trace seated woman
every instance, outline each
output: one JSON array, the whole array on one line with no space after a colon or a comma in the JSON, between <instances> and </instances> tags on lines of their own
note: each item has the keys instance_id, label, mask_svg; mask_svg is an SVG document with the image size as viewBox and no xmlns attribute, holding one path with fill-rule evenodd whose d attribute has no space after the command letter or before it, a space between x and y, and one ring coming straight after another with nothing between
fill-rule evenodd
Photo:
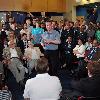
<instances>
[{"instance_id":1,"label":"seated woman","mask_svg":"<svg viewBox=\"0 0 100 100\"><path fill-rule=\"evenodd\" d=\"M41 55L42 57L43 55L40 51L39 47L34 47L32 43L33 42L28 41L28 48L25 49L24 58L25 59L27 60L27 64L29 73L30 75L32 70L37 64L37 60L40 59Z\"/></svg>"}]
</instances>

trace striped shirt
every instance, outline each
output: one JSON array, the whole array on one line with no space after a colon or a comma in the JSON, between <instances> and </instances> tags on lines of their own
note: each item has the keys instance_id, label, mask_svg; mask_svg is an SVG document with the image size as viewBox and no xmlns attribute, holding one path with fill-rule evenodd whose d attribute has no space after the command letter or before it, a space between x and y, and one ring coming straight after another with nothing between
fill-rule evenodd
<instances>
[{"instance_id":1,"label":"striped shirt","mask_svg":"<svg viewBox=\"0 0 100 100\"><path fill-rule=\"evenodd\" d=\"M6 90L0 90L0 100L12 100L12 96L10 91Z\"/></svg>"}]
</instances>

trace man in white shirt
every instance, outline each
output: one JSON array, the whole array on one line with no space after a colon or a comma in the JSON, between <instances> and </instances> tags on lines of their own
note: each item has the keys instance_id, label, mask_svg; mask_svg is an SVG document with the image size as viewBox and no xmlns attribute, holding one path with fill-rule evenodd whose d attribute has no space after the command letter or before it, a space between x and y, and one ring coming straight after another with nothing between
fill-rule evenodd
<instances>
[{"instance_id":1,"label":"man in white shirt","mask_svg":"<svg viewBox=\"0 0 100 100\"><path fill-rule=\"evenodd\" d=\"M23 81L25 73L25 69L23 65L20 60L21 57L23 56L20 49L21 48L15 47L15 45L14 41L11 41L7 44L9 44L9 47L5 48L3 51L3 55L4 61L3 62L8 65L8 69L11 71L15 78L18 83L20 83L21 82L22 84L22 79Z\"/></svg>"},{"instance_id":2,"label":"man in white shirt","mask_svg":"<svg viewBox=\"0 0 100 100\"><path fill-rule=\"evenodd\" d=\"M56 76L51 76L47 73L48 69L49 71L48 62L46 58L40 58L42 59L38 60L37 65L35 68L38 74L35 76L37 77L27 80L25 87L24 93L23 95L25 100L58 100L60 98L60 94L62 90L61 84L59 80Z\"/></svg>"}]
</instances>

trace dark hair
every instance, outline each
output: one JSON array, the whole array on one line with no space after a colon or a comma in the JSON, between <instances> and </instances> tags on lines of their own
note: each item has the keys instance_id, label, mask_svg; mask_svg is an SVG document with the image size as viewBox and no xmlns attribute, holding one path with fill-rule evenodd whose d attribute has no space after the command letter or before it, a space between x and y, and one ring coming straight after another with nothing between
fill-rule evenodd
<instances>
[{"instance_id":1,"label":"dark hair","mask_svg":"<svg viewBox=\"0 0 100 100\"><path fill-rule=\"evenodd\" d=\"M92 75L100 74L100 60L96 61L89 62L87 66L88 70L90 70Z\"/></svg>"},{"instance_id":2,"label":"dark hair","mask_svg":"<svg viewBox=\"0 0 100 100\"><path fill-rule=\"evenodd\" d=\"M81 41L83 45L85 44L85 40L80 37L79 36L78 40L82 40Z\"/></svg>"},{"instance_id":3,"label":"dark hair","mask_svg":"<svg viewBox=\"0 0 100 100\"><path fill-rule=\"evenodd\" d=\"M24 33L23 32L22 37L28 34Z\"/></svg>"},{"instance_id":4,"label":"dark hair","mask_svg":"<svg viewBox=\"0 0 100 100\"><path fill-rule=\"evenodd\" d=\"M37 62L37 66L35 68L37 72L37 73L42 74L43 73L47 73L49 67L48 66L48 60L44 57L40 58Z\"/></svg>"}]
</instances>

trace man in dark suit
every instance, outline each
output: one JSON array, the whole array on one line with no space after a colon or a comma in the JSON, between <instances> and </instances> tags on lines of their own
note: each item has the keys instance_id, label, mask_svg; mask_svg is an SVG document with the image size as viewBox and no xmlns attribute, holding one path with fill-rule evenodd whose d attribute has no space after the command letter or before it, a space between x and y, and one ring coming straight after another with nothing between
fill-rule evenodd
<instances>
[{"instance_id":1,"label":"man in dark suit","mask_svg":"<svg viewBox=\"0 0 100 100\"><path fill-rule=\"evenodd\" d=\"M73 56L73 48L75 47L73 42L72 41L72 37L70 36L68 36L67 40L66 38L66 43L64 43L64 51L65 57L66 61L65 59L66 63L66 67L67 67L69 71L71 70L73 65L72 66Z\"/></svg>"},{"instance_id":2,"label":"man in dark suit","mask_svg":"<svg viewBox=\"0 0 100 100\"><path fill-rule=\"evenodd\" d=\"M80 92L82 96L97 97L99 97L100 95L100 60L96 60L98 61L93 61L88 63L87 67L88 71L88 75L89 77L82 79L79 81L78 82L72 81L72 89L73 87L74 91L76 91Z\"/></svg>"},{"instance_id":3,"label":"man in dark suit","mask_svg":"<svg viewBox=\"0 0 100 100\"><path fill-rule=\"evenodd\" d=\"M27 34L25 33L22 34L22 39L18 41L17 46L20 47L22 53L24 54L25 50L26 47L27 49L28 45Z\"/></svg>"}]
</instances>

